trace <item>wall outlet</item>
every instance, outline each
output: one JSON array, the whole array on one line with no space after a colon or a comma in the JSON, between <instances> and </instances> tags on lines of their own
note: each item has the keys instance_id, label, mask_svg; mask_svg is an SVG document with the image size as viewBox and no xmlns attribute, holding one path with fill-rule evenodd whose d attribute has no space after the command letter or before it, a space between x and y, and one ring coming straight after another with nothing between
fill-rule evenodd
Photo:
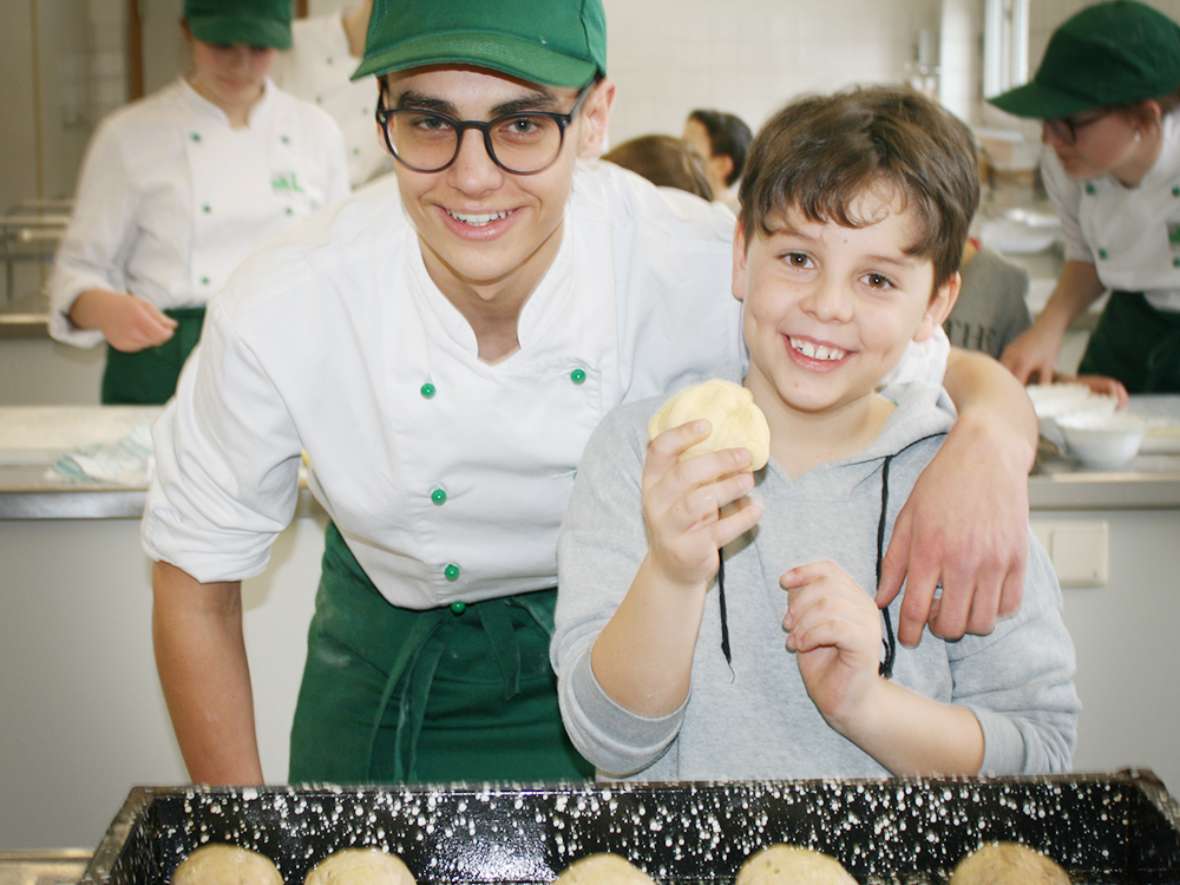
<instances>
[{"instance_id":1,"label":"wall outlet","mask_svg":"<svg viewBox=\"0 0 1180 885\"><path fill-rule=\"evenodd\" d=\"M1106 521L1083 522L1079 521L1065 521L1055 522L1033 521L1033 532L1048 552L1062 588L1079 587L1105 587L1109 581L1109 548L1108 525Z\"/></svg>"}]
</instances>

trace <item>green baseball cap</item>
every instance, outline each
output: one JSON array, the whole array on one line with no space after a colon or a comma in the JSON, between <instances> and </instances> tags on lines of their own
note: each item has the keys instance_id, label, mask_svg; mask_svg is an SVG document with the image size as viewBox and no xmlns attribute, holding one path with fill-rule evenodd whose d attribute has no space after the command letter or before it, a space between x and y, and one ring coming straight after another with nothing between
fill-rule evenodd
<instances>
[{"instance_id":1,"label":"green baseball cap","mask_svg":"<svg viewBox=\"0 0 1180 885\"><path fill-rule=\"evenodd\" d=\"M203 42L218 44L243 44L288 50L292 44L291 28L292 12L291 0L185 0L183 14L192 35Z\"/></svg>"},{"instance_id":2,"label":"green baseball cap","mask_svg":"<svg viewBox=\"0 0 1180 885\"><path fill-rule=\"evenodd\" d=\"M435 65L469 65L503 73L526 81L554 86L581 87L606 69L606 23L601 0L374 0L363 59L352 78Z\"/></svg>"},{"instance_id":3,"label":"green baseball cap","mask_svg":"<svg viewBox=\"0 0 1180 885\"><path fill-rule=\"evenodd\" d=\"M1146 99L1162 97L1180 86L1180 26L1162 13L1134 0L1116 0L1088 7L1067 20L1052 35L1033 81L987 100L993 105L1016 116L1043 119L1059 119L1085 110L1130 104Z\"/></svg>"}]
</instances>

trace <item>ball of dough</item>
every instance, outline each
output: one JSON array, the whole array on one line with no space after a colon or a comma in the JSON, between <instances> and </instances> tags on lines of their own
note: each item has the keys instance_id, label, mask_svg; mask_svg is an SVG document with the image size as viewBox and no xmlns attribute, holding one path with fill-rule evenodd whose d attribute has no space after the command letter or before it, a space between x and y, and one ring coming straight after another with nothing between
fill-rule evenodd
<instances>
[{"instance_id":1,"label":"ball of dough","mask_svg":"<svg viewBox=\"0 0 1180 885\"><path fill-rule=\"evenodd\" d=\"M398 856L375 849L346 849L338 851L321 861L306 877L304 885L414 885L416 879Z\"/></svg>"},{"instance_id":2,"label":"ball of dough","mask_svg":"<svg viewBox=\"0 0 1180 885\"><path fill-rule=\"evenodd\" d=\"M780 844L768 847L748 857L738 872L734 885L777 885L781 883L796 883L800 885L855 885L856 881L839 862L829 856L805 847Z\"/></svg>"},{"instance_id":3,"label":"ball of dough","mask_svg":"<svg viewBox=\"0 0 1180 885\"><path fill-rule=\"evenodd\" d=\"M686 451L684 458L729 448L746 448L751 452L751 469L758 470L765 466L769 457L770 432L767 421L761 410L754 402L752 392L740 385L717 378L685 389L671 397L650 419L648 427L649 440L667 430L691 421L708 419L712 427L710 435Z\"/></svg>"},{"instance_id":4,"label":"ball of dough","mask_svg":"<svg viewBox=\"0 0 1180 885\"><path fill-rule=\"evenodd\" d=\"M961 860L952 873L949 885L1024 885L1068 885L1070 879L1066 872L1050 858L1036 850L1017 843L997 842L984 845Z\"/></svg>"},{"instance_id":5,"label":"ball of dough","mask_svg":"<svg viewBox=\"0 0 1180 885\"><path fill-rule=\"evenodd\" d=\"M654 885L654 881L641 870L619 855L603 853L588 856L572 864L562 872L553 885Z\"/></svg>"},{"instance_id":6,"label":"ball of dough","mask_svg":"<svg viewBox=\"0 0 1180 885\"><path fill-rule=\"evenodd\" d=\"M262 854L237 846L225 844L210 844L196 850L181 862L174 872L171 881L172 885L284 885L283 879L273 862Z\"/></svg>"}]
</instances>

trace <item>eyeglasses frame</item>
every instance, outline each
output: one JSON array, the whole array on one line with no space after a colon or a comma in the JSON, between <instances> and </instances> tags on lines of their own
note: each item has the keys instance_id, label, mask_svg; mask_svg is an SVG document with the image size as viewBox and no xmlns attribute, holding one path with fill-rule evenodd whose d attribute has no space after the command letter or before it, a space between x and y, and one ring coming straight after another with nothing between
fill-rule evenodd
<instances>
[{"instance_id":1,"label":"eyeglasses frame","mask_svg":"<svg viewBox=\"0 0 1180 885\"><path fill-rule=\"evenodd\" d=\"M592 80L580 89L568 114L549 111L526 111L502 115L486 121L478 120L461 120L444 113L427 109L407 108L385 108L385 87L382 83L375 114L376 120L382 131L387 149L396 160L410 170L424 174L431 174L444 171L454 163L462 149L463 138L467 130L474 129L481 133L485 149L489 157L497 167L512 175L534 175L543 172L552 166L560 156L563 148L566 128L571 125L597 80ZM492 142L491 129L512 119L538 117L546 117L555 121L559 129L559 146L552 159L541 168L524 172L513 169L506 165L497 157ZM451 158L444 164L436 168L421 168L410 164L397 153L390 132L388 122L395 114L406 111L436 117L452 126L456 133L455 150Z\"/></svg>"},{"instance_id":2,"label":"eyeglasses frame","mask_svg":"<svg viewBox=\"0 0 1180 885\"><path fill-rule=\"evenodd\" d=\"M1044 121L1054 135L1070 146L1076 145L1079 130L1087 127L1111 114L1111 109L1104 109L1094 116L1078 121L1071 116L1049 119Z\"/></svg>"}]
</instances>

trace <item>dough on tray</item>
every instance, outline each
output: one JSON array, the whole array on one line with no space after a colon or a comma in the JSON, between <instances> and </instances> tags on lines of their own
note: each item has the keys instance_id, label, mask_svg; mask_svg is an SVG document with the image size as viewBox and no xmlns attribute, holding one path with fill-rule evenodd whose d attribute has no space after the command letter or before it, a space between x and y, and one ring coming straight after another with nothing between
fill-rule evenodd
<instances>
[{"instance_id":1,"label":"dough on tray","mask_svg":"<svg viewBox=\"0 0 1180 885\"><path fill-rule=\"evenodd\" d=\"M171 879L172 885L284 885L284 880L272 861L262 854L234 845L216 843L206 845L193 852L177 866Z\"/></svg>"},{"instance_id":2,"label":"dough on tray","mask_svg":"<svg viewBox=\"0 0 1180 885\"><path fill-rule=\"evenodd\" d=\"M685 389L666 401L648 422L649 440L667 430L691 421L707 418L712 426L710 436L685 451L684 458L729 448L747 448L751 454L751 469L758 470L765 466L769 457L770 434L767 421L761 410L754 402L752 393L741 385L720 379L713 379Z\"/></svg>"},{"instance_id":3,"label":"dough on tray","mask_svg":"<svg viewBox=\"0 0 1180 885\"><path fill-rule=\"evenodd\" d=\"M607 853L590 855L575 862L565 869L555 881L553 885L654 885L654 880L638 868L619 855Z\"/></svg>"},{"instance_id":4,"label":"dough on tray","mask_svg":"<svg viewBox=\"0 0 1180 885\"><path fill-rule=\"evenodd\" d=\"M1068 885L1070 879L1067 873L1051 859L1039 851L1024 845L1008 842L994 842L982 846L961 860L950 876L949 885L1024 885Z\"/></svg>"},{"instance_id":5,"label":"dough on tray","mask_svg":"<svg viewBox=\"0 0 1180 885\"><path fill-rule=\"evenodd\" d=\"M355 848L337 851L320 862L306 877L304 885L414 885L415 879L411 872L397 856L375 848Z\"/></svg>"},{"instance_id":6,"label":"dough on tray","mask_svg":"<svg viewBox=\"0 0 1180 885\"><path fill-rule=\"evenodd\" d=\"M785 844L776 844L768 847L748 857L739 870L734 885L776 885L790 883L801 885L855 885L856 881L837 860L823 853L804 847Z\"/></svg>"}]
</instances>

